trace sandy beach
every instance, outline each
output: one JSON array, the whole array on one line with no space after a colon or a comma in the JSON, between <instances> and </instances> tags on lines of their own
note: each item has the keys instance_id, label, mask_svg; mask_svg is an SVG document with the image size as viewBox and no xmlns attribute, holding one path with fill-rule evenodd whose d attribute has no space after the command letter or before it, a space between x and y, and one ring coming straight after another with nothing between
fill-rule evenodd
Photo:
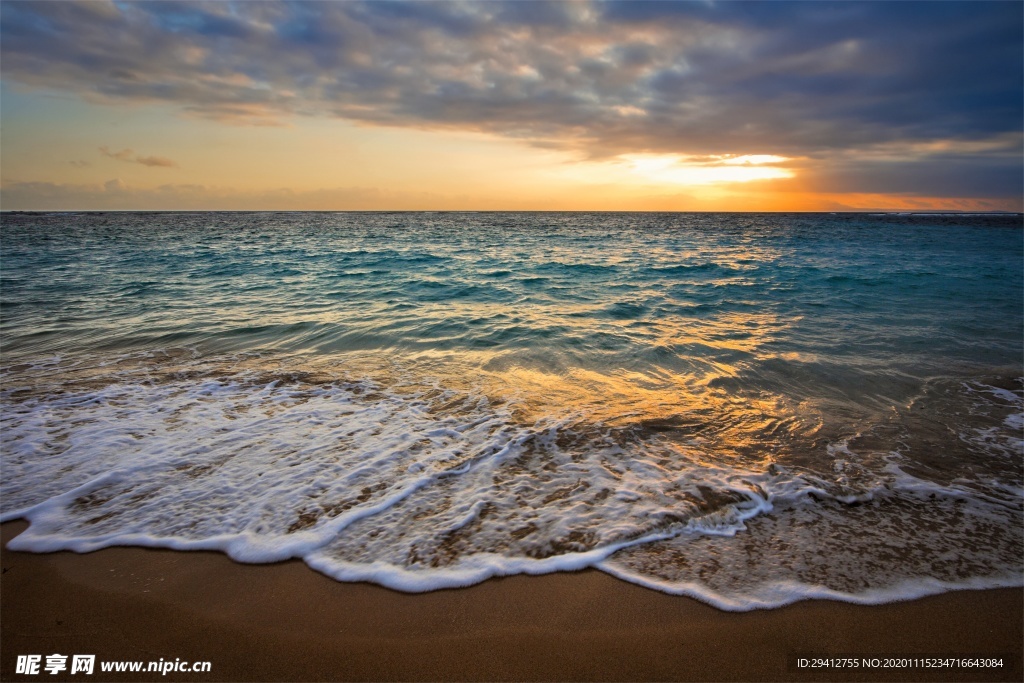
<instances>
[{"instance_id":1,"label":"sandy beach","mask_svg":"<svg viewBox=\"0 0 1024 683\"><path fill-rule=\"evenodd\" d=\"M44 555L2 551L2 676L9 680L220 680L1021 680L1022 590L962 591L894 605L860 606L824 601L808 601L773 610L729 614L687 598L670 596L622 582L597 571L495 579L469 588L410 595L367 584L343 584L321 576L298 561L262 566L240 565L217 553L114 548L83 555L66 552ZM798 670L791 660L794 654L855 654L866 656L984 654L1013 655L1002 672L950 670ZM18 654L97 654L97 660L211 661L211 673L128 674L16 675L15 662ZM3 544L26 527L21 521L3 524Z\"/></svg>"}]
</instances>

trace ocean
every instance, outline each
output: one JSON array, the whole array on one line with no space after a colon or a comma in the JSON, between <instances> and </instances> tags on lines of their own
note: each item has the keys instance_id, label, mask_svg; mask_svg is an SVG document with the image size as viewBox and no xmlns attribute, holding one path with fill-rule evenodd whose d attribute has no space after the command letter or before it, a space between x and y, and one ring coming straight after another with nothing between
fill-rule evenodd
<instances>
[{"instance_id":1,"label":"ocean","mask_svg":"<svg viewBox=\"0 0 1024 683\"><path fill-rule=\"evenodd\" d=\"M328 576L415 592L469 585L492 576L594 568L659 591L688 595L728 610L774 607L810 597L874 604L952 590L1024 585L1024 233L1021 215L653 213L136 213L3 213L0 240L0 519L31 522L10 548L39 552L125 545L222 551L238 561L258 563L297 558Z\"/></svg>"}]
</instances>

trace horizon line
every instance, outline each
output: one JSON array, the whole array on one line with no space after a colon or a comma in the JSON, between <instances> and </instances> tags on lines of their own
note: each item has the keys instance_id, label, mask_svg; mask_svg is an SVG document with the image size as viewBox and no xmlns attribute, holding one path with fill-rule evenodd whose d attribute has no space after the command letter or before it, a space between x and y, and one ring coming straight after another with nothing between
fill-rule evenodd
<instances>
[{"instance_id":1,"label":"horizon line","mask_svg":"<svg viewBox=\"0 0 1024 683\"><path fill-rule=\"evenodd\" d=\"M0 210L0 214L60 214L83 213L357 213L602 213L615 214L638 213L661 214L852 214L878 213L911 215L916 214L1016 215L1024 215L1022 211L992 210L923 209L909 210L905 209L868 208L864 209L823 210L624 210L590 209L402 209L36 209Z\"/></svg>"}]
</instances>

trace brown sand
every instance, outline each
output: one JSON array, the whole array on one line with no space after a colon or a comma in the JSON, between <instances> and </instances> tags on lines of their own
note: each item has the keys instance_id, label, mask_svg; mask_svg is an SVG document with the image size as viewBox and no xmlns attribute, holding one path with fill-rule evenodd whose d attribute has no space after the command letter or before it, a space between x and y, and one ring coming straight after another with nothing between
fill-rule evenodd
<instances>
[{"instance_id":1,"label":"brown sand","mask_svg":"<svg viewBox=\"0 0 1024 683\"><path fill-rule=\"evenodd\" d=\"M597 571L491 580L469 588L410 595L367 584L341 584L318 574L297 561L261 566L240 565L217 553L113 548L83 555L64 552L44 555L3 551L0 672L3 680L61 681L63 675L16 675L15 661L24 654L95 654L99 660L210 660L211 674L103 674L64 676L64 680L162 680L166 681L347 680L1020 680L1024 594L1018 589L956 592L904 603L862 607L827 601L807 601L776 610L728 614L688 598L670 596L622 582ZM786 658L794 653L883 655L993 653L1013 655L1004 670L797 670ZM26 527L21 521L2 525L3 544Z\"/></svg>"}]
</instances>

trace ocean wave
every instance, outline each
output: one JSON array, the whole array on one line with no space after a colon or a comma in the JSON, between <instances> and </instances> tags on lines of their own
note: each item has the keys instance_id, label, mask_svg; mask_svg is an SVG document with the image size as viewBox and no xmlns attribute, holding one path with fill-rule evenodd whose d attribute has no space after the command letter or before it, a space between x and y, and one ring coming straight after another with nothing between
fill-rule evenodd
<instances>
[{"instance_id":1,"label":"ocean wave","mask_svg":"<svg viewBox=\"0 0 1024 683\"><path fill-rule=\"evenodd\" d=\"M1020 359L1024 282L1024 248L1019 217L702 214L116 213L103 215L3 214L0 400L0 516L30 520L15 549L84 551L119 544L219 550L248 563L297 557L330 576L415 591L471 583L493 575L595 568L668 592L692 594L726 609L750 609L818 596L871 603L943 590L1021 583L1024 482L1024 392Z\"/></svg>"},{"instance_id":2,"label":"ocean wave","mask_svg":"<svg viewBox=\"0 0 1024 683\"><path fill-rule=\"evenodd\" d=\"M660 590L696 596L724 609L750 609L821 596L864 602L886 601L957 587L1012 585L1020 570L1020 499L962 476L946 483L911 476L900 466L913 461L896 451L868 452L862 439L823 440L785 416L754 426L726 413L627 418L615 426L570 413L528 421L516 403L428 382L386 385L377 380L341 381L327 373L229 369L177 358L173 371L137 376L139 366L49 389L8 389L3 393L3 519L26 518L32 525L9 546L14 550L86 552L116 544L221 551L244 563L300 558L321 572L345 580L371 580L396 589L418 591L474 583L496 575L596 568ZM968 394L1020 414L1018 392L971 383ZM749 452L776 450L768 461L719 447L737 438L736 429L746 429ZM814 450L815 466L795 455L803 449Z\"/></svg>"}]
</instances>

